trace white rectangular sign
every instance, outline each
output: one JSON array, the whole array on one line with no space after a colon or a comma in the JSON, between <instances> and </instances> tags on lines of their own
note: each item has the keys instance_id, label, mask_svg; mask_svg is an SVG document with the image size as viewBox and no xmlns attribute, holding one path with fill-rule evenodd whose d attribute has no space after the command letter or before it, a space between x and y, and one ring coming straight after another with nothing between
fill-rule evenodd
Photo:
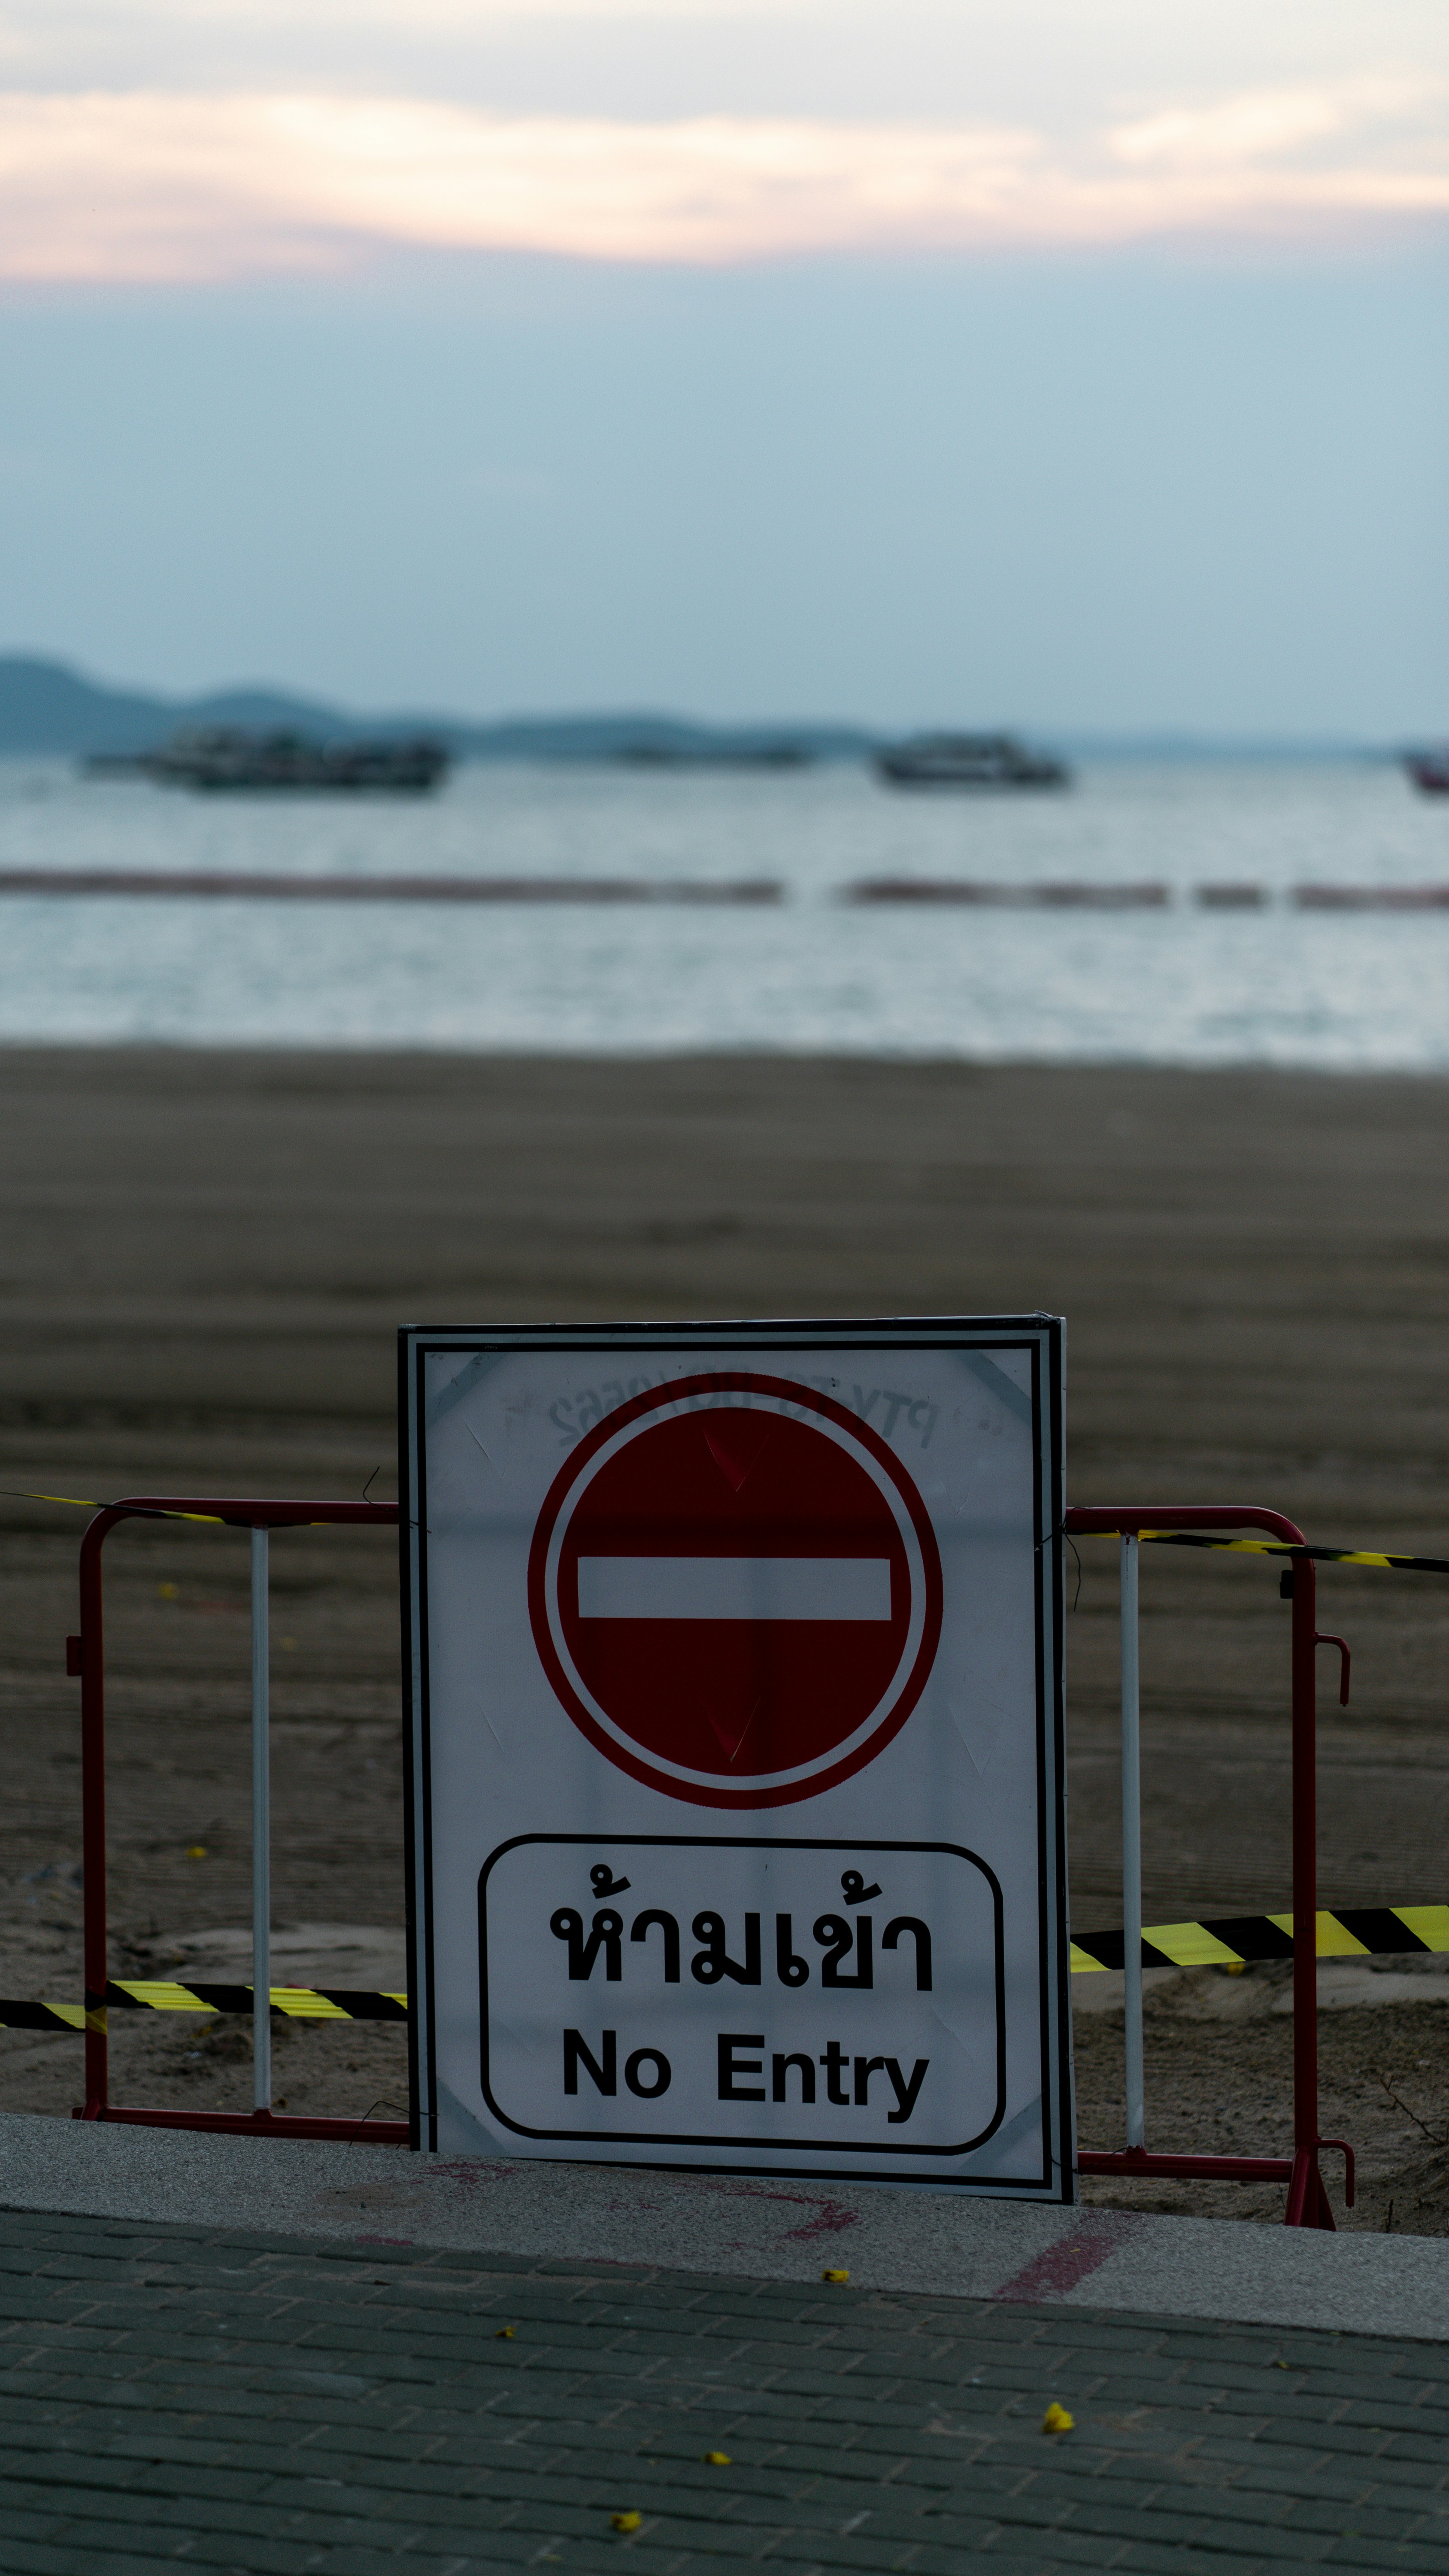
<instances>
[{"instance_id":1,"label":"white rectangular sign","mask_svg":"<svg viewBox=\"0 0 1449 2576\"><path fill-rule=\"evenodd\" d=\"M1063 2200L1074 2196L1064 1885L1061 1675L1061 1326L1034 1317L920 1322L406 1331L401 1346L410 1738L410 1985L419 2139L447 2150L934 2184Z\"/></svg>"}]
</instances>

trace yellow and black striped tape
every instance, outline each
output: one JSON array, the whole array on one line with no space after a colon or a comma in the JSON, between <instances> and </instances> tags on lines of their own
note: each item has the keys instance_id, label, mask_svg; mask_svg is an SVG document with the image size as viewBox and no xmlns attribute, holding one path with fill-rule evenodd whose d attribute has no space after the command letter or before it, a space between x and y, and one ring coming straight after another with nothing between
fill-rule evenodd
<instances>
[{"instance_id":1,"label":"yellow and black striped tape","mask_svg":"<svg viewBox=\"0 0 1449 2576\"><path fill-rule=\"evenodd\" d=\"M1223 1552L1245 1552L1285 1558L1301 1556L1320 1562L1348 1564L1384 1569L1449 1574L1449 1561L1414 1555L1360 1550L1343 1550L1258 1539L1221 1539L1198 1533L1145 1530L1136 1533L1143 1542Z\"/></svg>"},{"instance_id":2,"label":"yellow and black striped tape","mask_svg":"<svg viewBox=\"0 0 1449 2576\"><path fill-rule=\"evenodd\" d=\"M105 2029L108 2008L252 2015L253 1993L251 1986L130 1980L109 1982L104 1997L87 1997L85 2004L0 1998L0 2028L83 2031L87 2027ZM272 2009L297 2019L407 2021L407 1994L272 1986L269 1991Z\"/></svg>"},{"instance_id":3,"label":"yellow and black striped tape","mask_svg":"<svg viewBox=\"0 0 1449 2576\"><path fill-rule=\"evenodd\" d=\"M252 2015L252 1988L247 1986L126 1980L110 1982L104 1998L88 1999L88 2004L0 1998L0 2028L84 2031L89 2016L92 2027L104 2028L108 2008ZM1181 1922L1143 1928L1143 1966L1229 1966L1292 1958L1293 1914L1287 1913ZM1449 1954L1449 1905L1318 1911L1316 1950L1320 1957ZM409 2004L405 1993L275 1986L270 1989L271 2008L302 2020L407 2021ZM1074 1973L1123 1969L1125 1954L1123 1932L1115 1930L1082 1935L1071 1942L1070 1965Z\"/></svg>"},{"instance_id":4,"label":"yellow and black striped tape","mask_svg":"<svg viewBox=\"0 0 1449 2576\"><path fill-rule=\"evenodd\" d=\"M1143 1966L1231 1966L1266 1960L1289 1960L1293 1954L1293 1914L1289 1913L1183 1922L1143 1928L1142 1959ZM1449 1954L1449 1905L1318 1911L1316 1948L1319 1957ZM1119 1930L1080 1936L1071 1943L1071 1971L1120 1970L1125 1962L1124 1934Z\"/></svg>"},{"instance_id":5,"label":"yellow and black striped tape","mask_svg":"<svg viewBox=\"0 0 1449 2576\"><path fill-rule=\"evenodd\" d=\"M66 1497L30 1489L1 1489L7 1498L39 1500L55 1504L92 1510L117 1508L93 1498ZM162 1517L221 1526L227 1525L220 1515L168 1509L160 1505L152 1505L141 1509L128 1505L133 1517Z\"/></svg>"}]
</instances>

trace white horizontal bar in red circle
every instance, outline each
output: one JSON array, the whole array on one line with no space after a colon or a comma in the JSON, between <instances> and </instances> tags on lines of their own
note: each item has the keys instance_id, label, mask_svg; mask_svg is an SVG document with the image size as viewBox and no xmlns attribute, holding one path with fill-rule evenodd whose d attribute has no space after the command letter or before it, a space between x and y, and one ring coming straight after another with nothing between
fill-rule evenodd
<instances>
[{"instance_id":1,"label":"white horizontal bar in red circle","mask_svg":"<svg viewBox=\"0 0 1449 2576\"><path fill-rule=\"evenodd\" d=\"M888 1621L891 1616L891 1569L888 1557L843 1558L665 1555L581 1556L578 1561L578 1616L582 1619L651 1619L777 1621Z\"/></svg>"}]
</instances>

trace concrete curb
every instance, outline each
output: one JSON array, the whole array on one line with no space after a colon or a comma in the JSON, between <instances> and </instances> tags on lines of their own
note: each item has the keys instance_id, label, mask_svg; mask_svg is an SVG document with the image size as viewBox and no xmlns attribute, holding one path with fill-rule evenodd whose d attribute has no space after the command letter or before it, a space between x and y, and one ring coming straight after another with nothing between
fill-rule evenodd
<instances>
[{"instance_id":1,"label":"concrete curb","mask_svg":"<svg viewBox=\"0 0 1449 2576\"><path fill-rule=\"evenodd\" d=\"M0 2115L0 2204L12 2208L455 2250L647 2265L782 2280L817 2280L825 2267L846 2266L856 2287L1449 2340L1449 2240L1301 2232L1235 2221L955 2198L945 2191L823 2185L509 2159L415 2157L402 2150L104 2126L25 2115Z\"/></svg>"}]
</instances>

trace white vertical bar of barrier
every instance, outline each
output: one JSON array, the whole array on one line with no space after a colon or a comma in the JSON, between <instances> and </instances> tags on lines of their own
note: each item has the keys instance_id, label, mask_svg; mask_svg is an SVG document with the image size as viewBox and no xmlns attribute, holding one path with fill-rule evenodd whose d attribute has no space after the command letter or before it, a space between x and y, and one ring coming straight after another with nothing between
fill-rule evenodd
<instances>
[{"instance_id":1,"label":"white vertical bar of barrier","mask_svg":"<svg viewBox=\"0 0 1449 2576\"><path fill-rule=\"evenodd\" d=\"M251 1533L252 1687L252 1809L254 2104L257 2111L271 2108L270 1994L270 1909L269 1658L269 1530L254 1526Z\"/></svg>"},{"instance_id":2,"label":"white vertical bar of barrier","mask_svg":"<svg viewBox=\"0 0 1449 2576\"><path fill-rule=\"evenodd\" d=\"M1124 1963L1126 2122L1128 2148L1145 2147L1145 2098L1143 2052L1140 1707L1138 1594L1139 1542L1135 1536L1123 1535L1120 1541L1122 1860Z\"/></svg>"}]
</instances>

